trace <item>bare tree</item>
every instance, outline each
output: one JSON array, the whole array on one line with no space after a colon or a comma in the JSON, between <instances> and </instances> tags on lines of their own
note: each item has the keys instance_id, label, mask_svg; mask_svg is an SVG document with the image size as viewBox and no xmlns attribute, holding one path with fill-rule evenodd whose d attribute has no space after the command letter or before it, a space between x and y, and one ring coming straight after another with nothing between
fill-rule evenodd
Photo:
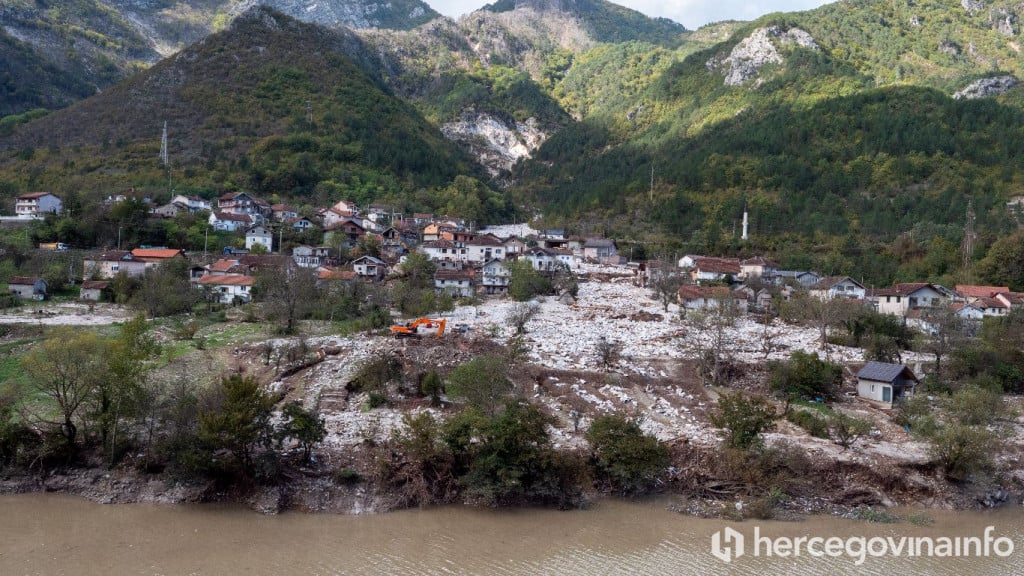
<instances>
[{"instance_id":1,"label":"bare tree","mask_svg":"<svg viewBox=\"0 0 1024 576\"><path fill-rule=\"evenodd\" d=\"M267 319L279 323L281 332L285 334L295 334L297 322L307 316L317 300L318 289L316 285L316 270L298 267L289 259L286 264L280 267L268 268L262 271L257 278L256 293L264 303Z\"/></svg>"},{"instance_id":2,"label":"bare tree","mask_svg":"<svg viewBox=\"0 0 1024 576\"><path fill-rule=\"evenodd\" d=\"M686 343L689 355L697 360L700 377L705 385L718 385L723 383L725 370L732 358L733 341L730 329L734 327L740 311L732 298L711 300L706 307L689 314L685 318L684 322L688 325L690 336Z\"/></svg>"},{"instance_id":3,"label":"bare tree","mask_svg":"<svg viewBox=\"0 0 1024 576\"><path fill-rule=\"evenodd\" d=\"M649 280L648 284L662 304L665 312L667 312L669 305L677 299L679 287L685 283L685 278L670 260L661 259L648 263Z\"/></svg>"},{"instance_id":4,"label":"bare tree","mask_svg":"<svg viewBox=\"0 0 1024 576\"><path fill-rule=\"evenodd\" d=\"M759 338L760 350L763 356L763 360L767 361L770 357L772 353L779 349L778 341L779 333L773 325L774 317L770 312L766 310L761 319L762 329Z\"/></svg>"},{"instance_id":5,"label":"bare tree","mask_svg":"<svg viewBox=\"0 0 1024 576\"><path fill-rule=\"evenodd\" d=\"M607 370L618 361L621 353L621 344L615 341L606 339L605 337L601 336L596 344L595 349L601 366Z\"/></svg>"},{"instance_id":6,"label":"bare tree","mask_svg":"<svg viewBox=\"0 0 1024 576\"><path fill-rule=\"evenodd\" d=\"M527 323L539 313L540 307L536 303L528 302L520 302L512 305L506 315L506 323L515 329L517 335L526 333L525 327Z\"/></svg>"},{"instance_id":7,"label":"bare tree","mask_svg":"<svg viewBox=\"0 0 1024 576\"><path fill-rule=\"evenodd\" d=\"M928 312L926 319L930 327L925 337L923 345L924 350L933 354L935 358L935 368L934 373L937 379L942 377L942 358L960 347L966 339L965 324L963 320L952 311L947 309L939 309Z\"/></svg>"},{"instance_id":8,"label":"bare tree","mask_svg":"<svg viewBox=\"0 0 1024 576\"><path fill-rule=\"evenodd\" d=\"M787 303L783 308L784 315L791 319L807 322L818 329L820 338L820 345L822 349L826 348L829 329L850 319L863 311L864 307L862 303L844 298L835 298L824 300L811 296L806 293L800 293Z\"/></svg>"}]
</instances>

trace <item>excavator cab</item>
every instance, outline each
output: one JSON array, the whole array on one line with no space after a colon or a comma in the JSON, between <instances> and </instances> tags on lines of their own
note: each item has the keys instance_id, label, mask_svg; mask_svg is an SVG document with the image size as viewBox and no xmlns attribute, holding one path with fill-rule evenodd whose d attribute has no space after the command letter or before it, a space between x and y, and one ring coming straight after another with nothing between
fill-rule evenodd
<instances>
[{"instance_id":1,"label":"excavator cab","mask_svg":"<svg viewBox=\"0 0 1024 576\"><path fill-rule=\"evenodd\" d=\"M421 318L402 324L391 325L391 334L396 338L421 338L423 333L429 333L436 328L436 337L439 338L443 335L446 325L446 319ZM426 332L421 333L420 328L426 329Z\"/></svg>"}]
</instances>

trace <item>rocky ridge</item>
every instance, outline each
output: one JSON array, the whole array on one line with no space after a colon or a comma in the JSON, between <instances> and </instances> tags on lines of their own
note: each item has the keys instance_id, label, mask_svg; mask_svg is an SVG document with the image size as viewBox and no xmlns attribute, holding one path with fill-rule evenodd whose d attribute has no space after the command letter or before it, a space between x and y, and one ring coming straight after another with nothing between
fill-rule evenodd
<instances>
[{"instance_id":1,"label":"rocky ridge","mask_svg":"<svg viewBox=\"0 0 1024 576\"><path fill-rule=\"evenodd\" d=\"M997 96L1005 93L1016 86L1019 82L1014 76L1010 75L1001 76L979 79L953 94L953 98L958 100L963 99L974 99Z\"/></svg>"},{"instance_id":2,"label":"rocky ridge","mask_svg":"<svg viewBox=\"0 0 1024 576\"><path fill-rule=\"evenodd\" d=\"M708 60L705 65L709 71L723 71L725 75L724 82L725 86L740 86L759 76L761 68L770 64L783 64L784 58L778 47L795 46L816 50L821 50L813 37L807 32L798 28L792 28L785 30L778 26L756 28L752 33L737 44L726 57L718 56Z\"/></svg>"}]
</instances>

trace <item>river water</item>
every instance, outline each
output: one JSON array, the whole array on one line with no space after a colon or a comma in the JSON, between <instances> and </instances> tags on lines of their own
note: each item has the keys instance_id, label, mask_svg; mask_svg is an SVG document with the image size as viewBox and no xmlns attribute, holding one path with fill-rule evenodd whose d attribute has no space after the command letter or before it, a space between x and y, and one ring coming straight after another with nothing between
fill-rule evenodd
<instances>
[{"instance_id":1,"label":"river water","mask_svg":"<svg viewBox=\"0 0 1024 576\"><path fill-rule=\"evenodd\" d=\"M403 574L560 575L649 574L783 574L787 575L882 574L997 575L1024 574L1024 510L1016 508L987 513L926 512L934 521L933 525L876 524L816 516L801 522L749 521L738 523L691 518L666 510L667 500L640 502L600 501L587 510L566 512L539 510L490 511L459 507L407 511L363 517L291 513L270 517L232 506L99 505L68 496L37 494L0 497L0 575L103 575L224 574L267 575ZM966 536L981 539L989 525L991 539L1009 538L991 546L987 557L928 557L886 556L847 557L845 550L863 549L844 540L831 557L811 557L805 547L800 557L766 556L771 545L765 539L808 537L865 539L878 537L869 549L879 552L886 536L896 545L902 536L933 538ZM725 562L712 555L712 535L728 527L745 536L745 554ZM751 542L756 535L763 539L755 555ZM737 542L725 540L722 549L737 550ZM1005 558L995 552L1006 552L1011 540L1015 551ZM827 551L822 543L814 551Z\"/></svg>"}]
</instances>

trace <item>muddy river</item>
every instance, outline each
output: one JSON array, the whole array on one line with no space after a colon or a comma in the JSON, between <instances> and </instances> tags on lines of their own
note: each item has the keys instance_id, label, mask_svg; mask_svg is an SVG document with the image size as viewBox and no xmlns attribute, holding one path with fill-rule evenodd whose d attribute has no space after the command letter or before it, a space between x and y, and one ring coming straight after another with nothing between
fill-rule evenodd
<instances>
[{"instance_id":1,"label":"muddy river","mask_svg":"<svg viewBox=\"0 0 1024 576\"><path fill-rule=\"evenodd\" d=\"M636 503L601 501L588 510L568 512L540 510L492 511L454 507L359 517L291 513L266 517L241 508L220 506L99 505L68 496L37 495L0 496L0 575L89 575L234 574L259 575L402 574L564 575L647 574L782 574L790 575L891 574L1006 575L1024 573L1024 510L1016 508L987 513L927 512L934 522L924 527L910 523L874 524L820 516L800 522L728 522L687 517L667 510L665 500ZM714 534L718 533L719 558L712 553Z\"/></svg>"}]
</instances>

